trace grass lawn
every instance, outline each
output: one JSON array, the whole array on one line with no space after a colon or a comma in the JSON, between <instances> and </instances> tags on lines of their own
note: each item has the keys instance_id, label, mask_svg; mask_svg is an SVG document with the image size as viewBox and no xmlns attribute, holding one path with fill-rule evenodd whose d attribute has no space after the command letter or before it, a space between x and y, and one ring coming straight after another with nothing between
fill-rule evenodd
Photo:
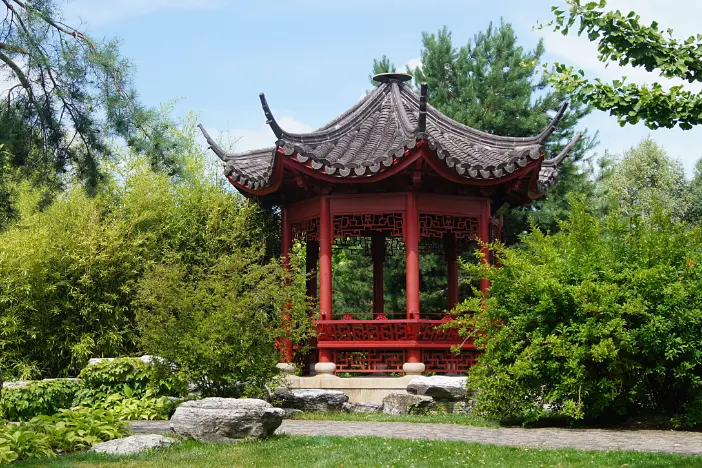
<instances>
[{"instance_id":1,"label":"grass lawn","mask_svg":"<svg viewBox=\"0 0 702 468\"><path fill-rule=\"evenodd\" d=\"M321 420L344 421L377 422L396 422L419 423L434 423L489 427L499 427L499 423L475 416L460 414L413 415L400 415L396 416L380 413L358 414L354 413L334 412L325 413L323 412L304 412L293 417L292 419L303 420Z\"/></svg>"},{"instance_id":2,"label":"grass lawn","mask_svg":"<svg viewBox=\"0 0 702 468\"><path fill-rule=\"evenodd\" d=\"M441 441L419 441L395 439L283 436L278 436L264 441L249 441L236 444L205 445L190 441L179 446L137 456L119 457L91 454L83 454L63 457L54 460L18 463L12 466L86 467L91 466L130 467L162 467L166 468L195 467L369 467L381 466L402 467L498 466L503 467L655 467L702 467L702 457L628 452L590 452L571 450L554 450L526 449Z\"/></svg>"}]
</instances>

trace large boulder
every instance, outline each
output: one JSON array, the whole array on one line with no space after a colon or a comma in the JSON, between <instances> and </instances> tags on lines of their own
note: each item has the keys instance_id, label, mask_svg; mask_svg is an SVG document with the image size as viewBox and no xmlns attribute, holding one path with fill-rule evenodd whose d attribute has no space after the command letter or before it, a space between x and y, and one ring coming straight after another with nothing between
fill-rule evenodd
<instances>
[{"instance_id":1,"label":"large boulder","mask_svg":"<svg viewBox=\"0 0 702 468\"><path fill-rule=\"evenodd\" d=\"M128 455L143 452L154 449L165 447L177 442L175 439L156 434L143 434L141 435L133 435L125 438L112 440L94 445L91 450L93 452L117 455Z\"/></svg>"},{"instance_id":2,"label":"large boulder","mask_svg":"<svg viewBox=\"0 0 702 468\"><path fill-rule=\"evenodd\" d=\"M373 402L357 402L353 403L345 403L343 406L344 411L351 413L366 414L379 412L382 408L382 404Z\"/></svg>"},{"instance_id":3,"label":"large boulder","mask_svg":"<svg viewBox=\"0 0 702 468\"><path fill-rule=\"evenodd\" d=\"M394 415L417 414L427 414L434 408L436 404L432 397L423 395L417 395L402 393L391 393L384 398L382 404L382 410L384 414Z\"/></svg>"},{"instance_id":4,"label":"large boulder","mask_svg":"<svg viewBox=\"0 0 702 468\"><path fill-rule=\"evenodd\" d=\"M230 442L245 438L256 438L270 436L281 424L286 413L281 409L273 407L265 401L257 399L206 398L198 401L189 401L182 404L177 408L170 421L171 430L181 437L194 439L204 442Z\"/></svg>"},{"instance_id":5,"label":"large boulder","mask_svg":"<svg viewBox=\"0 0 702 468\"><path fill-rule=\"evenodd\" d=\"M349 399L348 395L341 391L336 390L316 389L297 389L292 391L285 389L276 389L275 396L279 402L281 407L298 409L303 411L320 412L342 411L344 403L347 403Z\"/></svg>"},{"instance_id":6,"label":"large boulder","mask_svg":"<svg viewBox=\"0 0 702 468\"><path fill-rule=\"evenodd\" d=\"M457 401L465 400L467 395L466 386L467 377L435 376L428 377L424 376L418 376L410 381L406 388L408 393L429 396L436 400Z\"/></svg>"}]
</instances>

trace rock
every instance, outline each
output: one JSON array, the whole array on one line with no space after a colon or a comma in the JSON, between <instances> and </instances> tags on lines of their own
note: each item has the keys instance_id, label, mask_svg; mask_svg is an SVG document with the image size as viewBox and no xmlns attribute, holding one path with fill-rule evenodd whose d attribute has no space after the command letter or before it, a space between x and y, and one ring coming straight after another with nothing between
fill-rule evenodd
<instances>
[{"instance_id":1,"label":"rock","mask_svg":"<svg viewBox=\"0 0 702 468\"><path fill-rule=\"evenodd\" d=\"M305 411L327 412L336 411L342 411L344 403L347 403L349 398L344 392L336 390L314 389L305 389L289 390L277 388L274 396L280 401L280 407L299 409Z\"/></svg>"},{"instance_id":2,"label":"rock","mask_svg":"<svg viewBox=\"0 0 702 468\"><path fill-rule=\"evenodd\" d=\"M437 400L461 401L466 399L467 394L466 387L466 377L434 376L429 377L419 376L410 381L407 387L407 392L412 394L429 396Z\"/></svg>"},{"instance_id":3,"label":"rock","mask_svg":"<svg viewBox=\"0 0 702 468\"><path fill-rule=\"evenodd\" d=\"M165 447L177 442L175 439L156 434L145 434L141 435L135 435L120 439L116 439L97 444L92 447L91 451L101 453L116 455L126 455L138 453L154 449Z\"/></svg>"},{"instance_id":4,"label":"rock","mask_svg":"<svg viewBox=\"0 0 702 468\"><path fill-rule=\"evenodd\" d=\"M472 410L472 402L473 401L470 400L466 401L461 401L457 402L454 404L451 412L455 414L470 414Z\"/></svg>"},{"instance_id":5,"label":"rock","mask_svg":"<svg viewBox=\"0 0 702 468\"><path fill-rule=\"evenodd\" d=\"M392 393L383 398L382 409L383 413L393 415L416 414L425 414L429 412L434 408L436 404L432 397L423 395L417 395L401 393Z\"/></svg>"},{"instance_id":6,"label":"rock","mask_svg":"<svg viewBox=\"0 0 702 468\"><path fill-rule=\"evenodd\" d=\"M298 409L288 408L283 408L284 413L284 419L290 419L299 414L303 414L303 411Z\"/></svg>"},{"instance_id":7,"label":"rock","mask_svg":"<svg viewBox=\"0 0 702 468\"><path fill-rule=\"evenodd\" d=\"M232 442L238 439L266 437L271 435L281 424L286 412L279 408L274 408L267 402L257 399L207 398L201 400L185 402L177 408L170 421L171 430L179 436L195 439L204 442Z\"/></svg>"},{"instance_id":8,"label":"rock","mask_svg":"<svg viewBox=\"0 0 702 468\"><path fill-rule=\"evenodd\" d=\"M368 402L358 402L354 403L344 403L343 407L344 411L351 413L359 413L363 414L374 413L381 411L382 407L382 403Z\"/></svg>"}]
</instances>

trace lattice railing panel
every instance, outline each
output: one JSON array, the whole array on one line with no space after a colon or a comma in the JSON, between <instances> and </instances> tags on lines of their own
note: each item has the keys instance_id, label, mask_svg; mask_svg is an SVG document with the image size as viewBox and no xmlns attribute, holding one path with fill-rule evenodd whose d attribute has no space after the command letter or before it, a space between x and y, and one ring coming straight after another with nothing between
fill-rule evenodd
<instances>
[{"instance_id":1,"label":"lattice railing panel","mask_svg":"<svg viewBox=\"0 0 702 468\"><path fill-rule=\"evenodd\" d=\"M336 372L402 372L402 367L406 360L406 350L369 350L365 351L347 350L338 350L336 349L332 351L332 360L336 365Z\"/></svg>"},{"instance_id":2,"label":"lattice railing panel","mask_svg":"<svg viewBox=\"0 0 702 468\"><path fill-rule=\"evenodd\" d=\"M296 223L292 223L291 228L293 238L302 241L314 241L319 240L319 218L309 218Z\"/></svg>"},{"instance_id":3,"label":"lattice railing panel","mask_svg":"<svg viewBox=\"0 0 702 468\"><path fill-rule=\"evenodd\" d=\"M443 350L431 350L421 350L421 360L426 366L425 372L465 372L471 368L475 363L476 355L475 351L463 351L458 355L454 353L449 349Z\"/></svg>"},{"instance_id":4,"label":"lattice railing panel","mask_svg":"<svg viewBox=\"0 0 702 468\"><path fill-rule=\"evenodd\" d=\"M419 214L420 230L420 236L427 238L442 238L448 233L453 233L457 239L461 239L472 240L479 234L479 221L477 217L471 217L447 215L443 215L424 213Z\"/></svg>"},{"instance_id":5,"label":"lattice railing panel","mask_svg":"<svg viewBox=\"0 0 702 468\"><path fill-rule=\"evenodd\" d=\"M359 237L367 235L370 232L381 232L386 233L392 237L400 237L403 233L403 217L402 213L389 213L387 214L338 215L334 215L333 221L334 235L335 238L351 237Z\"/></svg>"},{"instance_id":6,"label":"lattice railing panel","mask_svg":"<svg viewBox=\"0 0 702 468\"><path fill-rule=\"evenodd\" d=\"M382 320L363 322L339 321L336 323L322 323L318 324L318 341L348 341L352 342L375 341L395 341L412 340L416 339L416 329L410 326L406 323L400 323Z\"/></svg>"},{"instance_id":7,"label":"lattice railing panel","mask_svg":"<svg viewBox=\"0 0 702 468\"><path fill-rule=\"evenodd\" d=\"M443 329L438 325L434 323L420 323L421 329L419 337L419 341L430 342L437 342L458 343L463 340L458 335L458 329L454 328Z\"/></svg>"}]
</instances>

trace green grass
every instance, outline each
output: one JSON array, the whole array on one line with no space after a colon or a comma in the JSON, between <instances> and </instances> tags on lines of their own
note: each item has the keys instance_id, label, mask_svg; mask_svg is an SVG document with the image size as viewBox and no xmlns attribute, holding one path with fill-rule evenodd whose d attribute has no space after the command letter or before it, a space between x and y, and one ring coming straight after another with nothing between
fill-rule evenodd
<instances>
[{"instance_id":1,"label":"green grass","mask_svg":"<svg viewBox=\"0 0 702 468\"><path fill-rule=\"evenodd\" d=\"M320 413L310 412L306 412L294 416L292 419L305 420L357 421L362 422L396 422L419 423L434 423L486 427L499 427L499 423L475 416L460 414L411 415L405 415L395 416L379 413L360 414L339 412Z\"/></svg>"},{"instance_id":2,"label":"green grass","mask_svg":"<svg viewBox=\"0 0 702 468\"><path fill-rule=\"evenodd\" d=\"M649 467L702 467L702 457L630 452L591 452L571 450L557 450L514 448L456 442L368 438L278 436L264 441L248 441L237 444L221 444L205 445L190 441L175 447L136 456L120 457L92 454L83 454L63 457L50 461L41 461L18 463L13 466L86 467L90 466L175 468L186 467L369 467L381 466L400 467L449 467L453 466L524 467L626 467L630 468Z\"/></svg>"}]
</instances>

